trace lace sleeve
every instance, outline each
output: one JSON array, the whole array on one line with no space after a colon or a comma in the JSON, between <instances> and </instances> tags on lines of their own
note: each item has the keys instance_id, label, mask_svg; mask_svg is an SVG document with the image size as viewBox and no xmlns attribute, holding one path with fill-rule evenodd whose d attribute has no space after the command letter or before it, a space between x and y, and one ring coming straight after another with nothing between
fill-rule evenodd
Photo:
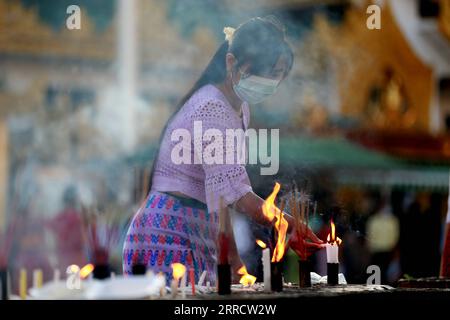
<instances>
[{"instance_id":1,"label":"lace sleeve","mask_svg":"<svg viewBox=\"0 0 450 320\"><path fill-rule=\"evenodd\" d=\"M230 130L236 133L244 133L237 117L231 114L229 108L221 100L208 100L197 107L191 116L194 148L194 156L200 161L204 171L205 177L205 193L208 209L212 212L218 209L219 198L223 197L225 204L230 205L234 203L247 193L252 190L248 176L245 167L245 161L238 161L238 151L241 150L239 142L244 143L243 135L240 140L233 137L229 139ZM200 125L202 134L194 134L199 131Z\"/></svg>"}]
</instances>

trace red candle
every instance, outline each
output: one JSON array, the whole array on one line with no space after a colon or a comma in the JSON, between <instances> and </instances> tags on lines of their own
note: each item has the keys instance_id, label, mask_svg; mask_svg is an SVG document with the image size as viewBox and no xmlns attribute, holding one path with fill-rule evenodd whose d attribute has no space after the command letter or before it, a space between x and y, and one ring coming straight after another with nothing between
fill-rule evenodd
<instances>
[{"instance_id":1,"label":"red candle","mask_svg":"<svg viewBox=\"0 0 450 320\"><path fill-rule=\"evenodd\" d=\"M192 295L195 295L195 275L194 270L192 267L189 272L189 276L191 284L192 290Z\"/></svg>"},{"instance_id":2,"label":"red candle","mask_svg":"<svg viewBox=\"0 0 450 320\"><path fill-rule=\"evenodd\" d=\"M224 233L220 233L219 236L219 259L218 264L228 264L229 241L229 237Z\"/></svg>"}]
</instances>

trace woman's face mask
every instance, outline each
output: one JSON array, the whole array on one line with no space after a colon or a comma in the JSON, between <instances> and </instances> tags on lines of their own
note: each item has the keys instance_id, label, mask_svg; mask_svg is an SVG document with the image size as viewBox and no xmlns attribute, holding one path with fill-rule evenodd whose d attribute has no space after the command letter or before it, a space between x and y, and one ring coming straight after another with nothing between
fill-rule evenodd
<instances>
[{"instance_id":1,"label":"woman's face mask","mask_svg":"<svg viewBox=\"0 0 450 320\"><path fill-rule=\"evenodd\" d=\"M241 72L241 76L239 81L237 84L233 83L233 87L234 91L238 97L242 100L247 102L250 104L256 104L261 102L269 97L276 92L276 90L281 80L276 80L258 76L252 75L246 75Z\"/></svg>"}]
</instances>

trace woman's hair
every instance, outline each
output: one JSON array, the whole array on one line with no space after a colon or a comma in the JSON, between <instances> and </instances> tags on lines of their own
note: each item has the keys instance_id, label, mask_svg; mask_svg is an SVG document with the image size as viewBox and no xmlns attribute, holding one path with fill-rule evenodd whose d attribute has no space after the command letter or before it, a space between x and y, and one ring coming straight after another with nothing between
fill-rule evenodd
<instances>
[{"instance_id":1,"label":"woman's hair","mask_svg":"<svg viewBox=\"0 0 450 320\"><path fill-rule=\"evenodd\" d=\"M286 65L284 76L285 78L293 66L293 52L287 41L284 26L273 16L266 17L255 17L241 24L234 32L231 39L224 41L218 49L200 77L189 91L178 103L173 114L168 120L162 132L153 163L150 181L151 185L154 171L159 151L159 146L161 143L168 125L188 99L199 89L205 85L210 84L218 84L224 81L227 75L226 64L226 53L232 53L237 61L235 67L238 68L246 64L250 64L247 73L255 75L260 75L271 74L280 58L285 59Z\"/></svg>"},{"instance_id":2,"label":"woman's hair","mask_svg":"<svg viewBox=\"0 0 450 320\"><path fill-rule=\"evenodd\" d=\"M227 76L226 63L226 53L232 53L237 61L236 67L238 68L248 63L250 66L247 72L254 75L260 75L270 73L274 68L280 58L285 58L287 63L284 77L288 74L292 67L293 61L293 52L287 41L284 26L273 16L269 16L264 18L258 17L250 19L239 26L235 31L230 41L225 40L216 52L206 68L189 92L181 99L176 108L175 115L184 104L198 89L207 84L217 84L223 82Z\"/></svg>"}]
</instances>

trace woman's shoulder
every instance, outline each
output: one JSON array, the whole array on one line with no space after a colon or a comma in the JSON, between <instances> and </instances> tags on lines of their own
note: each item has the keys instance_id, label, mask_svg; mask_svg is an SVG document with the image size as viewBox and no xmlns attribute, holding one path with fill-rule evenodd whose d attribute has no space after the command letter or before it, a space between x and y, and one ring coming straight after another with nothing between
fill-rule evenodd
<instances>
[{"instance_id":1,"label":"woman's shoulder","mask_svg":"<svg viewBox=\"0 0 450 320\"><path fill-rule=\"evenodd\" d=\"M186 103L186 111L191 119L211 119L213 118L221 120L227 121L231 120L229 110L229 104L224 96L218 88L211 84L207 84L198 89Z\"/></svg>"}]
</instances>

